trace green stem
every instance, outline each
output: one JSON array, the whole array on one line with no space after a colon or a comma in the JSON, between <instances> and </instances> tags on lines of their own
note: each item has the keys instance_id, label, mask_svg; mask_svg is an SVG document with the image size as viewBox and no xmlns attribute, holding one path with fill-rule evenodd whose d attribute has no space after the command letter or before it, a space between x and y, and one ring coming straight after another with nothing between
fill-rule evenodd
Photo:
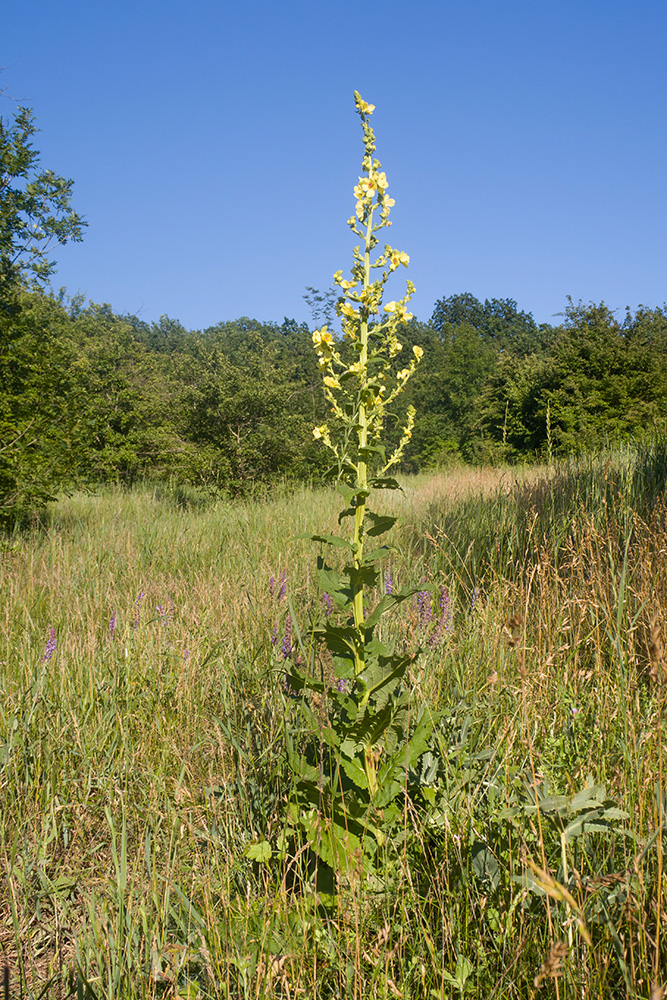
<instances>
[{"instance_id":1,"label":"green stem","mask_svg":"<svg viewBox=\"0 0 667 1000\"><path fill-rule=\"evenodd\" d=\"M361 374L360 397L358 409L358 438L359 448L366 448L368 441L368 428L366 408L364 397L367 379L366 368L368 357L368 317L362 304L361 312L359 365ZM366 460L360 459L357 464L357 486L358 490L354 526L354 560L355 568L359 569L363 561L363 524L366 507L366 494L368 486L368 473ZM365 662L364 649L365 637L363 599L363 584L357 580L354 585L353 603L354 621L358 634L355 658L355 676L364 669ZM373 210L371 208L367 222L364 253L364 271L363 290L368 289L370 282L370 260Z\"/></svg>"},{"instance_id":2,"label":"green stem","mask_svg":"<svg viewBox=\"0 0 667 1000\"><path fill-rule=\"evenodd\" d=\"M366 369L368 357L368 315L363 305L361 309L359 365L360 363L360 391L358 413L358 440L360 448L366 448L368 441L368 426L365 399L365 393L367 377ZM357 485L359 490L355 514L354 537L355 548L354 557L355 567L359 570L363 561L364 548L363 525L366 507L366 493L368 486L368 476L367 461L359 460L357 464ZM363 582L355 581L353 601L355 627L357 631L357 638L355 660L355 675L359 676L365 665L365 631L363 601ZM364 768L368 783L371 800L377 791L377 761L373 746L367 746L364 751ZM368 289L370 282L370 260L373 210L371 209L368 219L365 240L363 289Z\"/></svg>"}]
</instances>

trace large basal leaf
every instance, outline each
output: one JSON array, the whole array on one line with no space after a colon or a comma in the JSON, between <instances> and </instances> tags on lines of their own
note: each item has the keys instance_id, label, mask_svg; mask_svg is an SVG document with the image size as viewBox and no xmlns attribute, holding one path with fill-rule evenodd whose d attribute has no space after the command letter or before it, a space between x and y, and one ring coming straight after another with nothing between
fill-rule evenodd
<instances>
[{"instance_id":1,"label":"large basal leaf","mask_svg":"<svg viewBox=\"0 0 667 1000\"><path fill-rule=\"evenodd\" d=\"M347 757L341 751L340 764L345 774L359 789L368 790L368 781L366 773L360 761L355 757Z\"/></svg>"}]
</instances>

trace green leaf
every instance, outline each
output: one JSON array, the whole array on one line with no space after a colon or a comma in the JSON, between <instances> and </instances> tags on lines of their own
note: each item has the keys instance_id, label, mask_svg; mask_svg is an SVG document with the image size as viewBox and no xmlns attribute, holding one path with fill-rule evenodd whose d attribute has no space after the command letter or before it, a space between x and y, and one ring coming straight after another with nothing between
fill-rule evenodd
<instances>
[{"instance_id":1,"label":"green leaf","mask_svg":"<svg viewBox=\"0 0 667 1000\"><path fill-rule=\"evenodd\" d=\"M413 588L409 590L384 595L380 602L370 616L365 621L366 626L370 628L377 624L385 613L420 591L427 588L422 584L419 588Z\"/></svg>"},{"instance_id":2,"label":"green leaf","mask_svg":"<svg viewBox=\"0 0 667 1000\"><path fill-rule=\"evenodd\" d=\"M244 850L244 855L251 860L261 863L267 863L272 855L271 845L266 841L249 843Z\"/></svg>"},{"instance_id":3,"label":"green leaf","mask_svg":"<svg viewBox=\"0 0 667 1000\"><path fill-rule=\"evenodd\" d=\"M371 480L371 486L376 489L401 490L403 489L395 478L385 478L379 477Z\"/></svg>"},{"instance_id":4,"label":"green leaf","mask_svg":"<svg viewBox=\"0 0 667 1000\"><path fill-rule=\"evenodd\" d=\"M606 793L605 785L594 785L585 788L576 793L569 801L568 806L568 812L575 813L584 808L589 808L603 805Z\"/></svg>"},{"instance_id":5,"label":"green leaf","mask_svg":"<svg viewBox=\"0 0 667 1000\"><path fill-rule=\"evenodd\" d=\"M346 757L342 755L343 746L341 750L340 764L348 778L359 788L364 790L368 789L368 780L364 769L360 762L355 758Z\"/></svg>"},{"instance_id":6,"label":"green leaf","mask_svg":"<svg viewBox=\"0 0 667 1000\"><path fill-rule=\"evenodd\" d=\"M321 591L328 593L332 596L334 602L340 606L347 604L352 598L351 589L344 586L338 574L328 566L322 556L318 556L317 564L318 566L318 583Z\"/></svg>"},{"instance_id":7,"label":"green leaf","mask_svg":"<svg viewBox=\"0 0 667 1000\"><path fill-rule=\"evenodd\" d=\"M369 536L378 536L390 530L399 518L396 517L377 514L373 512L366 512L364 520L365 534ZM366 522L370 522L370 527L366 526Z\"/></svg>"},{"instance_id":8,"label":"green leaf","mask_svg":"<svg viewBox=\"0 0 667 1000\"><path fill-rule=\"evenodd\" d=\"M337 484L338 491L343 497L348 504L352 504L354 500L361 499L365 499L370 495L370 491L366 488L359 485L352 487L341 481L340 480Z\"/></svg>"},{"instance_id":9,"label":"green leaf","mask_svg":"<svg viewBox=\"0 0 667 1000\"><path fill-rule=\"evenodd\" d=\"M354 658L357 646L358 633L354 626L335 626L328 624L322 629L316 630L314 634L317 639L324 642L327 648L334 656L341 656L346 659Z\"/></svg>"},{"instance_id":10,"label":"green leaf","mask_svg":"<svg viewBox=\"0 0 667 1000\"><path fill-rule=\"evenodd\" d=\"M378 579L379 575L378 571L364 559L363 563L358 568L350 564L345 567L345 571L349 578L352 590L358 586L370 588L374 587Z\"/></svg>"},{"instance_id":11,"label":"green leaf","mask_svg":"<svg viewBox=\"0 0 667 1000\"><path fill-rule=\"evenodd\" d=\"M359 447L358 451L358 455L361 461L369 462L376 454L385 462L385 448L381 445L377 445L375 446L371 446Z\"/></svg>"},{"instance_id":12,"label":"green leaf","mask_svg":"<svg viewBox=\"0 0 667 1000\"><path fill-rule=\"evenodd\" d=\"M389 557L394 550L393 547L384 545L370 551L364 555L363 563L370 563L384 559Z\"/></svg>"},{"instance_id":13,"label":"green leaf","mask_svg":"<svg viewBox=\"0 0 667 1000\"><path fill-rule=\"evenodd\" d=\"M346 548L354 552L354 546L349 540L341 536L329 535L304 535L299 537L309 538L312 541L326 544L342 548Z\"/></svg>"}]
</instances>

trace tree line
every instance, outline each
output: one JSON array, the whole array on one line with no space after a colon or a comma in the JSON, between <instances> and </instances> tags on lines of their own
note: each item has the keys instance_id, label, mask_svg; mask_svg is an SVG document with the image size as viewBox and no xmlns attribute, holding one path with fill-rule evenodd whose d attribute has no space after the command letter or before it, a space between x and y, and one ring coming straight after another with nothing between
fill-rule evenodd
<instances>
[{"instance_id":1,"label":"tree line","mask_svg":"<svg viewBox=\"0 0 667 1000\"><path fill-rule=\"evenodd\" d=\"M0 314L0 505L4 520L25 514L64 489L114 482L129 485L146 481L196 486L212 494L242 496L279 481L320 480L327 475L326 456L313 440L312 427L327 419L309 326L285 319L280 325L244 318L192 332L165 316L156 324L117 314L109 307L23 287L14 297L13 308ZM424 348L424 360L395 413L397 428L407 404L415 405L418 416L403 466L412 472L458 461L480 463L528 461L584 451L606 443L664 431L667 420L667 311L642 307L619 321L604 304L569 303L559 326L538 325L510 299L480 301L467 293L440 299L428 324L413 320L404 326L397 367L416 343Z\"/></svg>"},{"instance_id":2,"label":"tree line","mask_svg":"<svg viewBox=\"0 0 667 1000\"><path fill-rule=\"evenodd\" d=\"M21 521L63 490L109 483L163 482L216 495L243 496L282 481L321 480L332 473L311 429L327 418L309 325L286 319L280 324L243 318L191 332L165 315L155 324L44 287L55 269L48 257L50 244L81 239L85 221L70 208L72 182L40 169L30 140L36 128L31 113L22 108L12 122L0 121L0 524ZM665 432L667 420L667 314L665 307L629 309L620 320L605 304L568 302L557 325L538 324L511 299L480 300L467 293L440 298L428 323L412 319L402 330L403 351L394 360L399 369L418 343L425 355L395 414L397 428L408 404L418 411L413 437L405 453L404 468L415 471L456 462L491 463L529 461L590 450L605 443ZM333 316L336 293L306 289L315 325Z\"/></svg>"}]
</instances>

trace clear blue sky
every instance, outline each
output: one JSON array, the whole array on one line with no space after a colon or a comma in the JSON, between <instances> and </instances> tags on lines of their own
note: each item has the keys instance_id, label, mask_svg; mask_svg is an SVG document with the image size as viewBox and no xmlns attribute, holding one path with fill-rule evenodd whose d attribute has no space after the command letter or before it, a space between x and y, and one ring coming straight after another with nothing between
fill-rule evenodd
<instances>
[{"instance_id":1,"label":"clear blue sky","mask_svg":"<svg viewBox=\"0 0 667 1000\"><path fill-rule=\"evenodd\" d=\"M335 269L348 270L352 242L345 221L354 210L352 190L360 169L361 131L351 98L355 88L377 108L373 118L381 158L394 199L392 243L411 255L417 317L427 321L438 298L465 291L484 297L514 298L541 323L563 310L567 296L605 302L612 308L662 305L667 298L667 4L662 0L392 0L371 4L339 0L216 0L64 0L58 3L34 0L5 6L0 37L0 88L37 114L42 165L75 180L73 204L90 222L84 242L61 249L54 285L152 321L165 313L194 329L246 315L262 320L310 319L302 296L306 285L327 288ZM4 96L0 102L3 117L12 115L16 103Z\"/></svg>"}]
</instances>

